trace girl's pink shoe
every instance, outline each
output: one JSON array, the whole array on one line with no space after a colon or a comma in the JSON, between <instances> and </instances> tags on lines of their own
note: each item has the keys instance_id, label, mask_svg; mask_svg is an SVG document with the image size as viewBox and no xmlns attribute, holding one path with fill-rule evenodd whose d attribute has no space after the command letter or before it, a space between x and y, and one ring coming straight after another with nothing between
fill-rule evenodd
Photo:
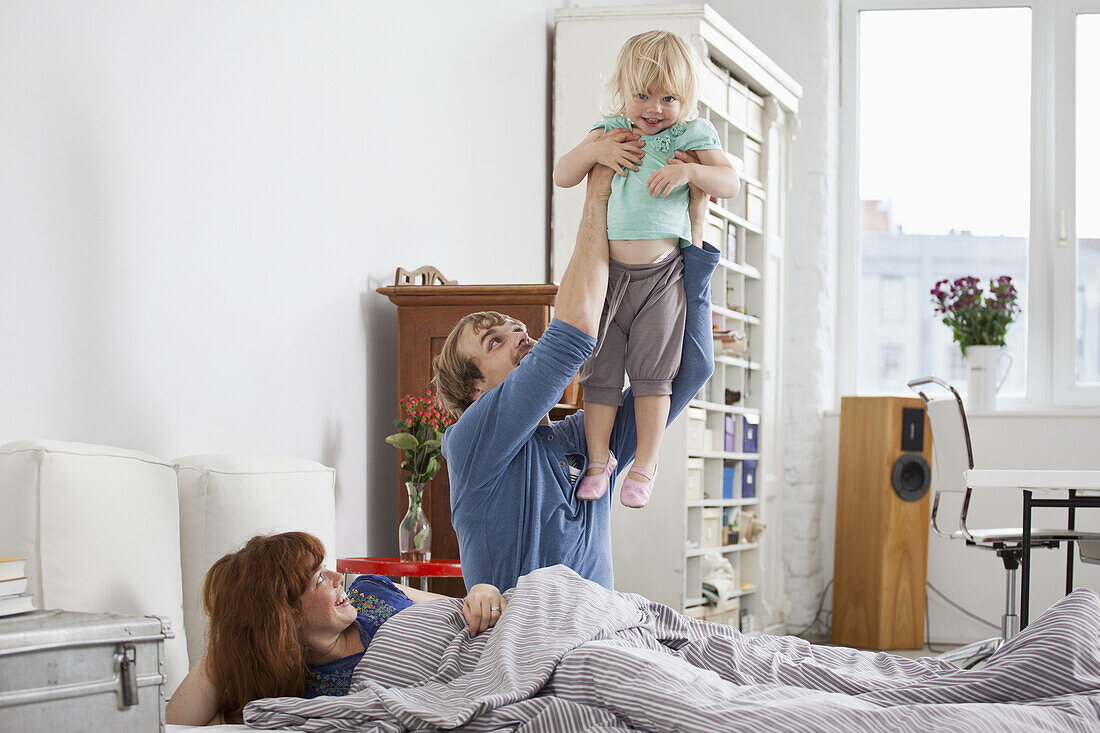
<instances>
[{"instance_id":1,"label":"girl's pink shoe","mask_svg":"<svg viewBox=\"0 0 1100 733\"><path fill-rule=\"evenodd\" d=\"M614 455L609 450L609 457L606 463L590 461L588 467L590 469L595 468L602 469L600 473L592 475L586 475L582 477L575 494L578 499L589 501L598 499L604 495L609 487L611 474L618 465Z\"/></svg>"},{"instance_id":2,"label":"girl's pink shoe","mask_svg":"<svg viewBox=\"0 0 1100 733\"><path fill-rule=\"evenodd\" d=\"M629 470L628 474L620 490L620 500L623 505L632 508L641 508L647 505L651 495L657 469L656 465L652 473L633 465ZM629 473L636 473L642 475L648 481L639 481L630 477Z\"/></svg>"}]
</instances>

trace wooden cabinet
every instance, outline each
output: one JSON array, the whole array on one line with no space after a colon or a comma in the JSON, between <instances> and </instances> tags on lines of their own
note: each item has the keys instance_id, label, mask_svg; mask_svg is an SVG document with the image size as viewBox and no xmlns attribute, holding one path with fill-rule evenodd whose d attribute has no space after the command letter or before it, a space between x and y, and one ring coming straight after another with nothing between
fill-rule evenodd
<instances>
[{"instance_id":1,"label":"wooden cabinet","mask_svg":"<svg viewBox=\"0 0 1100 733\"><path fill-rule=\"evenodd\" d=\"M494 310L518 319L526 325L531 336L538 338L548 326L557 286L552 284L527 285L410 285L379 288L398 308L398 396L423 393L430 385L432 360L439 352L446 337L461 317L476 311ZM443 470L433 479L425 493L424 505L432 528L432 559L461 559L450 515L450 490L447 472ZM457 596L466 594L462 579L432 579L429 588L434 592ZM403 474L398 480L399 514L394 519L395 533L397 524L409 507ZM395 402L393 418L400 413ZM566 398L576 401L575 394Z\"/></svg>"},{"instance_id":2,"label":"wooden cabinet","mask_svg":"<svg viewBox=\"0 0 1100 733\"><path fill-rule=\"evenodd\" d=\"M666 430L653 497L642 512L615 506L612 524L612 547L617 590L636 592L696 616L737 621L728 607L703 606L703 554L714 549L731 562L742 585L735 602L755 620L755 630L780 631L786 607L780 551L783 454L779 381L783 371L784 244L790 145L796 130L800 86L706 4L571 7L557 10L554 41L553 160L571 149L599 116L602 80L610 77L618 48L630 36L656 28L675 32L697 49L701 62L699 115L713 122L725 150L745 160L745 179L737 198L711 202L705 239L723 253L710 287L714 330L729 332L717 343L715 374L686 411ZM584 186L553 190L551 261L555 277L560 277L569 258L582 209ZM768 526L755 542L733 542L723 528L741 511L751 511Z\"/></svg>"}]
</instances>

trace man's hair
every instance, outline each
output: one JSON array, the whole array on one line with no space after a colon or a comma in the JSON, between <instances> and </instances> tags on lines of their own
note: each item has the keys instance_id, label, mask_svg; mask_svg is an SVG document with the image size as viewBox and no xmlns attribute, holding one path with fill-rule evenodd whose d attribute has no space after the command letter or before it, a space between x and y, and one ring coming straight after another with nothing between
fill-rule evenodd
<instances>
[{"instance_id":1,"label":"man's hair","mask_svg":"<svg viewBox=\"0 0 1100 733\"><path fill-rule=\"evenodd\" d=\"M472 394L478 381L485 378L473 356L460 353L457 341L468 326L480 331L511 322L526 328L523 324L515 319L493 311L484 311L469 314L461 319L455 326L445 340L440 353L432 361L433 373L432 384L441 406L457 418L473 403Z\"/></svg>"},{"instance_id":2,"label":"man's hair","mask_svg":"<svg viewBox=\"0 0 1100 733\"><path fill-rule=\"evenodd\" d=\"M679 96L681 104L678 122L694 119L697 111L698 92L695 54L679 36L666 31L650 31L632 37L625 42L618 55L614 72L604 85L610 96L605 113L609 118L624 114L628 96L637 93L671 93Z\"/></svg>"}]
</instances>

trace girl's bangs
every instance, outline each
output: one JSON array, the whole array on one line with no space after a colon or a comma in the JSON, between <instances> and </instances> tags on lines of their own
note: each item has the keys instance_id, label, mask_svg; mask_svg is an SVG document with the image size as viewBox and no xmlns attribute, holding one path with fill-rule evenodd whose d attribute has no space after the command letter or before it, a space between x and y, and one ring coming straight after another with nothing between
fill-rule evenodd
<instances>
[{"instance_id":1,"label":"girl's bangs","mask_svg":"<svg viewBox=\"0 0 1100 733\"><path fill-rule=\"evenodd\" d=\"M649 59L638 59L624 75L624 83L627 88L623 90L624 94L642 93L647 94L670 93L683 98L685 88L684 79L680 78L675 72L665 69L660 65Z\"/></svg>"}]
</instances>

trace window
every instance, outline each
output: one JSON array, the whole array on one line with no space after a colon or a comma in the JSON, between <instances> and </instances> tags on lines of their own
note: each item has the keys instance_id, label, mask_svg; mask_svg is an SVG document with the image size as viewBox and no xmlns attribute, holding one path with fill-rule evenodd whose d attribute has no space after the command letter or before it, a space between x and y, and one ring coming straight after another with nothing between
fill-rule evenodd
<instances>
[{"instance_id":1,"label":"window","mask_svg":"<svg viewBox=\"0 0 1100 733\"><path fill-rule=\"evenodd\" d=\"M984 281L1008 274L1018 289L1022 310L1005 338L1012 365L1001 393L1002 404L1016 408L1100 404L1100 207L1087 205L1100 197L1100 89L1093 70L1100 68L1100 1L994 0L845 0L842 12L842 72L841 257L842 281L860 285L840 292L839 393L907 393L906 380L927 374L943 375L965 394L965 369L950 330L933 311L929 291L938 280L972 275Z\"/></svg>"}]
</instances>

